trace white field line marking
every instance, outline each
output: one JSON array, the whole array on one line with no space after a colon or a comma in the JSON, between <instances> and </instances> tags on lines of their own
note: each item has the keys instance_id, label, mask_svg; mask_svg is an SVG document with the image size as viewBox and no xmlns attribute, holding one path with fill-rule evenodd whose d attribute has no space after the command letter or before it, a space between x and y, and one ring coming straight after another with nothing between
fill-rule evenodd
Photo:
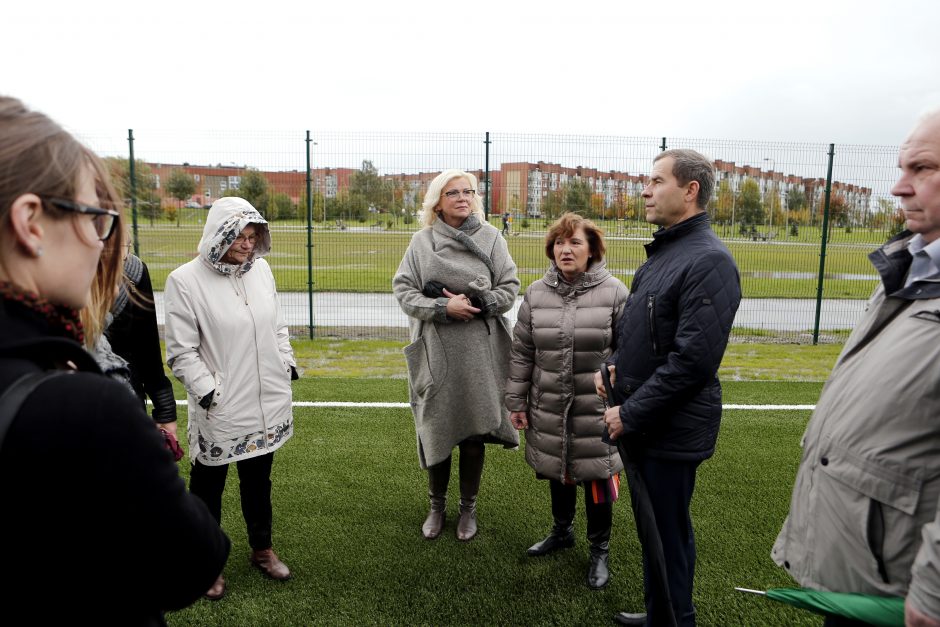
<instances>
[{"instance_id":1,"label":"white field line marking","mask_svg":"<svg viewBox=\"0 0 940 627\"><path fill-rule=\"evenodd\" d=\"M341 407L358 408L409 408L411 404L400 402L359 402L325 401L312 402L304 401L294 401L291 406L298 407L337 408ZM755 405L733 404L723 404L723 410L746 410L769 411L773 410L810 411L815 410L815 405ZM176 400L176 405L186 405L188 401L182 400ZM152 403L148 399L148 405Z\"/></svg>"}]
</instances>

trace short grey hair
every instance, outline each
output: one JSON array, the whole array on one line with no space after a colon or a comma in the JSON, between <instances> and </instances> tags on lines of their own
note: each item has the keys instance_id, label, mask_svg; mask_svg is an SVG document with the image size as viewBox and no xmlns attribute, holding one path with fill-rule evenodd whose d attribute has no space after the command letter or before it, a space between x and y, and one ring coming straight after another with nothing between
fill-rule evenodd
<instances>
[{"instance_id":1,"label":"short grey hair","mask_svg":"<svg viewBox=\"0 0 940 627\"><path fill-rule=\"evenodd\" d=\"M696 151L688 149L671 149L662 152L654 158L654 163L664 158L671 157L673 161L673 174L681 185L686 185L693 180L699 183L699 189L696 201L697 207L702 210L706 210L715 188L715 170L712 161L704 155Z\"/></svg>"}]
</instances>

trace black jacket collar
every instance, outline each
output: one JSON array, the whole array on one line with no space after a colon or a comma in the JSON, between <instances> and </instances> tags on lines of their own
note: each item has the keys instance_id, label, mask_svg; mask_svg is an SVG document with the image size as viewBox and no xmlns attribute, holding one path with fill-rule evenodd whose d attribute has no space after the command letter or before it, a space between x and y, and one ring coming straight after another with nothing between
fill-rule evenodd
<instances>
[{"instance_id":1,"label":"black jacket collar","mask_svg":"<svg viewBox=\"0 0 940 627\"><path fill-rule=\"evenodd\" d=\"M692 232L709 228L709 218L706 211L701 211L692 217L682 221L669 228L660 228L653 234L654 240L644 245L648 256L652 255L660 248L687 235Z\"/></svg>"}]
</instances>

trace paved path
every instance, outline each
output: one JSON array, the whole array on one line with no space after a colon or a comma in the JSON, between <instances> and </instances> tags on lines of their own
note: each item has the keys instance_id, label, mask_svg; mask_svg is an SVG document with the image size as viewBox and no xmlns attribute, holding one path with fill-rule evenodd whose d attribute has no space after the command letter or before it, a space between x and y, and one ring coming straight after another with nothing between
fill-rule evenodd
<instances>
[{"instance_id":1,"label":"paved path","mask_svg":"<svg viewBox=\"0 0 940 627\"><path fill-rule=\"evenodd\" d=\"M313 298L314 322L317 326L364 327L372 326L395 327L407 327L408 322L392 294L372 293L315 293ZM733 326L772 331L798 331L813 330L815 315L815 299L743 299ZM864 300L832 300L823 300L820 322L821 330L851 329L860 317L866 304ZM309 324L309 303L307 293L280 293L281 304L290 326L305 326ZM163 292L155 294L158 323L164 324ZM520 298L509 315L511 322L515 323Z\"/></svg>"}]
</instances>

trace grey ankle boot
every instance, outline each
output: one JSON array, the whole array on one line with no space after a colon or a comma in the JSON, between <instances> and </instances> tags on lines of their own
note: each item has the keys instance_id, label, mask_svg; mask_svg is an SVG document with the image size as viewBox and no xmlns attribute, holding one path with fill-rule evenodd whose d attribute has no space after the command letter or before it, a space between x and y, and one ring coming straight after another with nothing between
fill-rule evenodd
<instances>
[{"instance_id":1,"label":"grey ankle boot","mask_svg":"<svg viewBox=\"0 0 940 627\"><path fill-rule=\"evenodd\" d=\"M435 539L441 534L446 518L446 499L451 467L451 457L428 468L430 510L427 517L422 526L422 534L427 539Z\"/></svg>"}]
</instances>

